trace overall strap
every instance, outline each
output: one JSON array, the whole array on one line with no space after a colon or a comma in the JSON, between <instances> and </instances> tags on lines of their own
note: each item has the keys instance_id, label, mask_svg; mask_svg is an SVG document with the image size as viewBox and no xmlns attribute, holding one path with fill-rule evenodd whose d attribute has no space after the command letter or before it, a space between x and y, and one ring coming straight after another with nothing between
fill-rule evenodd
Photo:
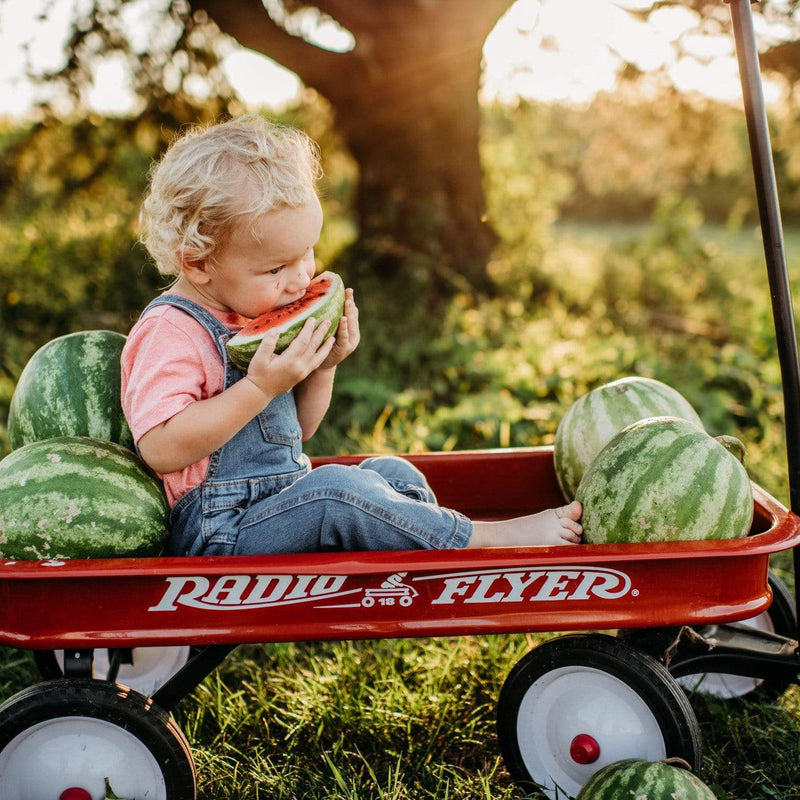
<instances>
[{"instance_id":1,"label":"overall strap","mask_svg":"<svg viewBox=\"0 0 800 800\"><path fill-rule=\"evenodd\" d=\"M229 358L224 344L232 335L231 331L226 328L224 324L200 304L180 295L167 293L159 296L152 300L142 312L139 319L152 308L163 305L168 305L178 308L191 316L208 331L215 343L224 364L228 364Z\"/></svg>"}]
</instances>

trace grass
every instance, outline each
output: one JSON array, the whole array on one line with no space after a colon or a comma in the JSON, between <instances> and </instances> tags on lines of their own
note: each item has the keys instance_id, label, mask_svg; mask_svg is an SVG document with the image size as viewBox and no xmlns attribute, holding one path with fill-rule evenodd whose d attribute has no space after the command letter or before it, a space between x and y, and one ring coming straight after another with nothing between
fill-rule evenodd
<instances>
[{"instance_id":1,"label":"grass","mask_svg":"<svg viewBox=\"0 0 800 800\"><path fill-rule=\"evenodd\" d=\"M464 639L444 640L390 641L249 647L198 691L204 702L187 706L185 721L189 730L203 729L211 746L201 760L213 767L214 779L202 783L201 797L232 798L260 796L275 798L513 797L508 780L495 784L499 763L492 741L492 706L500 674L498 668L507 657L510 643L494 639ZM260 794L245 794L242 770ZM238 740L236 732L247 728L249 738ZM243 762L239 757L243 745L249 757Z\"/></svg>"},{"instance_id":2,"label":"grass","mask_svg":"<svg viewBox=\"0 0 800 800\"><path fill-rule=\"evenodd\" d=\"M330 450L395 451L548 443L566 403L592 385L632 371L655 376L683 389L714 433L738 433L748 442L751 474L778 498L787 501L779 382L770 338L758 239L748 233L701 227L686 232L662 222L660 227L558 225L534 278L520 271L527 262L519 253L500 257L491 265L497 278L518 291L473 309L457 298L442 335L421 363L417 384L398 392L377 369L367 385L361 376L343 374L340 386L350 405L372 403L380 413L348 418L338 438L325 440ZM500 759L493 725L498 692L512 667L542 636L515 635L242 646L180 705L174 714L190 743L199 774L199 800L323 800L521 798ZM693 696L704 744L703 774L721 800L795 800L800 798L800 688L793 686L776 702L722 701ZM38 679L30 654L4 648L0 652L0 698L5 699ZM774 558L774 567L792 585L789 556L784 553ZM800 252L800 235L791 232L787 239L790 264ZM426 343L407 356L414 362Z\"/></svg>"}]
</instances>

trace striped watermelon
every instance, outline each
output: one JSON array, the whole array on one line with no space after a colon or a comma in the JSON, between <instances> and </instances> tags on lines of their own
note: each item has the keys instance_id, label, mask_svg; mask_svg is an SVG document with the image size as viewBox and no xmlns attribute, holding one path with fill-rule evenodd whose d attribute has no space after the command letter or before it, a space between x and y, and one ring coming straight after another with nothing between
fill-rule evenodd
<instances>
[{"instance_id":1,"label":"striped watermelon","mask_svg":"<svg viewBox=\"0 0 800 800\"><path fill-rule=\"evenodd\" d=\"M728 436L718 441L694 424L674 417L655 417L632 424L615 436L600 453L583 475L575 497L583 504L583 541L589 543L674 541L733 538L746 535L751 528L754 506L752 487L743 464L732 452L731 439L743 451L742 444Z\"/></svg>"},{"instance_id":2,"label":"striped watermelon","mask_svg":"<svg viewBox=\"0 0 800 800\"><path fill-rule=\"evenodd\" d=\"M307 287L303 297L294 302L265 313L250 322L228 341L226 347L233 363L242 370L246 370L252 358L266 333L277 328L279 335L274 352L279 353L286 349L303 327L309 317L314 317L318 324L328 319L332 324L325 338L335 334L339 320L343 312L345 293L342 278L335 273L327 271L314 278Z\"/></svg>"},{"instance_id":3,"label":"striped watermelon","mask_svg":"<svg viewBox=\"0 0 800 800\"><path fill-rule=\"evenodd\" d=\"M568 500L573 499L583 473L604 446L613 436L631 423L653 416L673 416L686 419L702 427L702 422L688 401L676 390L654 379L632 376L623 378L597 388L577 400L569 409L559 424L556 433L554 451L555 469L560 487Z\"/></svg>"},{"instance_id":4,"label":"striped watermelon","mask_svg":"<svg viewBox=\"0 0 800 800\"><path fill-rule=\"evenodd\" d=\"M575 800L717 800L716 796L707 785L686 769L680 768L664 762L650 762L638 759L624 759L607 765L594 774L584 785Z\"/></svg>"},{"instance_id":5,"label":"striped watermelon","mask_svg":"<svg viewBox=\"0 0 800 800\"><path fill-rule=\"evenodd\" d=\"M165 539L168 509L162 486L134 453L116 444L83 437L59 437L29 444L14 451L0 462L0 558L21 559L40 559L95 558L158 555Z\"/></svg>"},{"instance_id":6,"label":"striped watermelon","mask_svg":"<svg viewBox=\"0 0 800 800\"><path fill-rule=\"evenodd\" d=\"M11 448L17 448L32 442L63 436L84 436L114 442L133 449L132 435L122 412L120 398L120 356L127 337L104 329L74 333L53 339L35 352L21 373L11 401L8 426Z\"/></svg>"}]
</instances>

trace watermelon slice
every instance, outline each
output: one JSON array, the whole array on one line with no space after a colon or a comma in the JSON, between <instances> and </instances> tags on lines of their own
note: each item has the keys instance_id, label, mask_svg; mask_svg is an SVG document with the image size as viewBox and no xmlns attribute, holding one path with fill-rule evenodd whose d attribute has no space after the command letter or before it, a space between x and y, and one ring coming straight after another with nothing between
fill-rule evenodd
<instances>
[{"instance_id":1,"label":"watermelon slice","mask_svg":"<svg viewBox=\"0 0 800 800\"><path fill-rule=\"evenodd\" d=\"M250 361L267 332L276 329L280 332L274 352L279 353L286 349L303 327L309 317L314 317L318 324L325 320L332 321L326 338L334 334L343 311L345 292L342 278L335 273L327 271L312 279L302 298L291 303L263 314L251 321L227 342L227 349L233 363L245 372Z\"/></svg>"}]
</instances>

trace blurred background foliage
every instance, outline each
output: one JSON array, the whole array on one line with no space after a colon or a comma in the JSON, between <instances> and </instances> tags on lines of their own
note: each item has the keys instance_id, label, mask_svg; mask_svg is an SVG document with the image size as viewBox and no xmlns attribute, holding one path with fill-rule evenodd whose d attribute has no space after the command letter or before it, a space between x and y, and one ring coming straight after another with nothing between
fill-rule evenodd
<instances>
[{"instance_id":1,"label":"blurred background foliage","mask_svg":"<svg viewBox=\"0 0 800 800\"><path fill-rule=\"evenodd\" d=\"M322 144L326 173L322 191L327 220L317 256L356 287L364 332L361 349L342 366L327 425L310 444L311 453L390 452L549 444L568 404L595 385L629 374L651 375L676 387L694 404L712 434L736 434L747 443L752 475L785 501L781 392L742 115L736 108L667 91L657 102L603 93L585 108L531 102L483 107L481 150L488 218L499 238L486 269L493 289L435 295L424 256L409 257L401 273L377 276L362 264L352 203L359 170L332 128L330 110L318 95L279 117L304 128ZM91 116L43 125L6 125L1 134L3 195L0 227L0 419L4 424L15 381L33 351L53 337L80 329L105 328L127 332L144 304L165 286L136 240L137 216L149 165L171 134L164 126ZM799 252L795 227L800 224L800 176L794 120L789 110L772 118L789 253ZM1 427L0 450L8 452L5 427Z\"/></svg>"}]
</instances>

